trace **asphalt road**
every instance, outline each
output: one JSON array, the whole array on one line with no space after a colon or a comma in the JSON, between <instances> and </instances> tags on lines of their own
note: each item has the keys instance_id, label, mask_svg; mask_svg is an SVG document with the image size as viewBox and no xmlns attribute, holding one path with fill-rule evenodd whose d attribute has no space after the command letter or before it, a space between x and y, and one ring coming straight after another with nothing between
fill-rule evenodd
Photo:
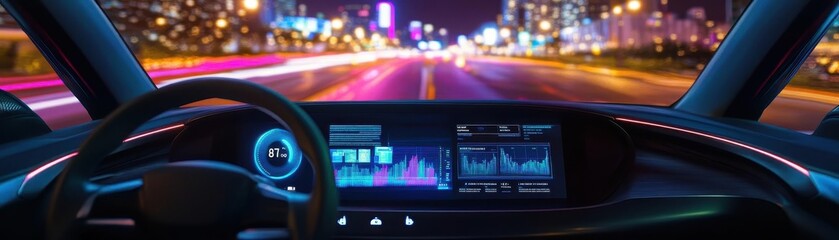
<instances>
[{"instance_id":1,"label":"asphalt road","mask_svg":"<svg viewBox=\"0 0 839 240\"><path fill-rule=\"evenodd\" d=\"M619 74L600 74L575 68L538 64L508 59L480 58L469 59L465 67L457 67L452 60L413 58L384 59L360 64L338 63L324 65L317 62L287 63L291 66L271 66L224 73L219 76L243 78L269 86L293 100L304 101L412 100L451 99L455 100L498 99L531 100L554 100L640 104L666 106L677 100L690 86L690 82L653 81L649 79L666 80L668 76L649 74L642 76L626 76ZM766 111L762 120L767 123L803 131L810 131L816 127L824 114L836 105L818 102L780 97ZM70 95L66 91L30 97L23 100L36 106L39 113L54 129L88 120L78 102L69 101ZM176 79L157 83L164 85Z\"/></svg>"},{"instance_id":2,"label":"asphalt road","mask_svg":"<svg viewBox=\"0 0 839 240\"><path fill-rule=\"evenodd\" d=\"M464 68L457 68L452 61L414 59L397 61L381 65L374 79L351 81L337 91L310 100L337 100L341 101L364 100L423 100L444 99L456 100L493 99L533 100L552 100L619 103L667 106L676 101L690 86L691 82L665 81L645 81L639 78L656 78L660 80L670 78L669 76L613 76L616 74L599 74L572 68L568 69L547 65L530 65L512 60L484 59L471 59ZM761 121L766 123L802 131L813 131L825 114L836 105L812 101L780 97L765 112Z\"/></svg>"}]
</instances>

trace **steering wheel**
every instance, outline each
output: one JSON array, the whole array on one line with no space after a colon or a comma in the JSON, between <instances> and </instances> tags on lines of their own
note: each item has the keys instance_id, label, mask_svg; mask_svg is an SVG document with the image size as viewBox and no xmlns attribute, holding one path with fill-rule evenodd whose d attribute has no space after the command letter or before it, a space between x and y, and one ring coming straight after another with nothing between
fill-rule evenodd
<instances>
[{"instance_id":1,"label":"steering wheel","mask_svg":"<svg viewBox=\"0 0 839 240\"><path fill-rule=\"evenodd\" d=\"M301 150L313 167L314 181L312 192L308 194L284 191L235 165L212 161L193 161L170 163L144 173L141 184L137 184L135 188L139 215L135 221L149 232L158 233L156 237L169 236L179 230L190 231L192 235L211 232L210 238L233 237L243 223L269 223L285 225L293 239L325 239L331 236L337 211L338 196L325 142L321 133L309 116L295 104L276 92L266 87L242 80L219 78L202 78L176 83L149 93L119 107L101 123L81 146L76 157L68 163L56 180L47 215L46 234L48 239L77 238L97 196L125 190L125 184L121 187L94 183L90 180L100 162L120 146L127 137L142 124L161 113L193 102L214 98L225 99L253 105L268 113L292 132Z\"/></svg>"}]
</instances>

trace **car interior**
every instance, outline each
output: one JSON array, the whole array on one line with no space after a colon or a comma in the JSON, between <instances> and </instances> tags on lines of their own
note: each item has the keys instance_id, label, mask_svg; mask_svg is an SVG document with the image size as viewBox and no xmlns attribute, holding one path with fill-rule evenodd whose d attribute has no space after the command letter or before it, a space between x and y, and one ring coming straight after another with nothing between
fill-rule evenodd
<instances>
[{"instance_id":1,"label":"car interior","mask_svg":"<svg viewBox=\"0 0 839 240\"><path fill-rule=\"evenodd\" d=\"M92 121L55 130L15 95L0 90L0 239L548 239L561 238L605 239L676 238L837 239L839 232L839 107L826 115L812 134L758 122L761 114L778 95L817 44L839 10L839 0L752 1L689 90L670 106L566 101L511 100L294 101L271 88L252 81L226 77L199 77L157 87L96 1L0 0L1 4L15 20L90 115ZM219 98L234 104L189 105Z\"/></svg>"}]
</instances>

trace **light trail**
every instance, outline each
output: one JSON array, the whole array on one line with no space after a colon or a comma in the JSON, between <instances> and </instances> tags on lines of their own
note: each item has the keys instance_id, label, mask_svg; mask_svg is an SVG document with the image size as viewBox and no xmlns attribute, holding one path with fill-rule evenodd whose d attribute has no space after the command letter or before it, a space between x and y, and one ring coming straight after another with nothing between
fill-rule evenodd
<instances>
[{"instance_id":1,"label":"light trail","mask_svg":"<svg viewBox=\"0 0 839 240\"><path fill-rule=\"evenodd\" d=\"M245 79L309 71L338 66L373 62L379 59L386 58L392 58L398 55L396 51L381 51L379 52L370 52L352 53L296 58L289 59L282 65L274 65L262 67L209 74L197 75L167 80L157 83L157 87L164 87L170 84L194 78L209 77L219 77ZM78 104L79 102L75 96L70 95L51 99L31 101L24 100L33 111L41 111L47 109L73 104ZM63 84L60 80L56 80L59 84ZM187 73L189 71L184 71L180 74ZM241 68L244 65L236 65ZM201 72L199 69L194 72Z\"/></svg>"}]
</instances>

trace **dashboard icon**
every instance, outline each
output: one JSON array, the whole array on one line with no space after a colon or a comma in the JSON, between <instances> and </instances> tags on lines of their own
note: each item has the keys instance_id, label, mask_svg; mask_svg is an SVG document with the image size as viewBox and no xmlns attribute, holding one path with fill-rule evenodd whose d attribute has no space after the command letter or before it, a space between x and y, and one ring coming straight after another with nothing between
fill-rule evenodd
<instances>
[{"instance_id":1,"label":"dashboard icon","mask_svg":"<svg viewBox=\"0 0 839 240\"><path fill-rule=\"evenodd\" d=\"M377 226L382 225L382 221L376 217L373 217L375 218L370 221L370 225L375 226Z\"/></svg>"},{"instance_id":2,"label":"dashboard icon","mask_svg":"<svg viewBox=\"0 0 839 240\"><path fill-rule=\"evenodd\" d=\"M337 224L341 226L345 226L347 223L347 221L346 216L342 216L339 220L338 218Z\"/></svg>"},{"instance_id":3,"label":"dashboard icon","mask_svg":"<svg viewBox=\"0 0 839 240\"><path fill-rule=\"evenodd\" d=\"M410 226L414 224L413 218L412 220L409 216L406 216L405 220L405 224L406 226Z\"/></svg>"}]
</instances>

